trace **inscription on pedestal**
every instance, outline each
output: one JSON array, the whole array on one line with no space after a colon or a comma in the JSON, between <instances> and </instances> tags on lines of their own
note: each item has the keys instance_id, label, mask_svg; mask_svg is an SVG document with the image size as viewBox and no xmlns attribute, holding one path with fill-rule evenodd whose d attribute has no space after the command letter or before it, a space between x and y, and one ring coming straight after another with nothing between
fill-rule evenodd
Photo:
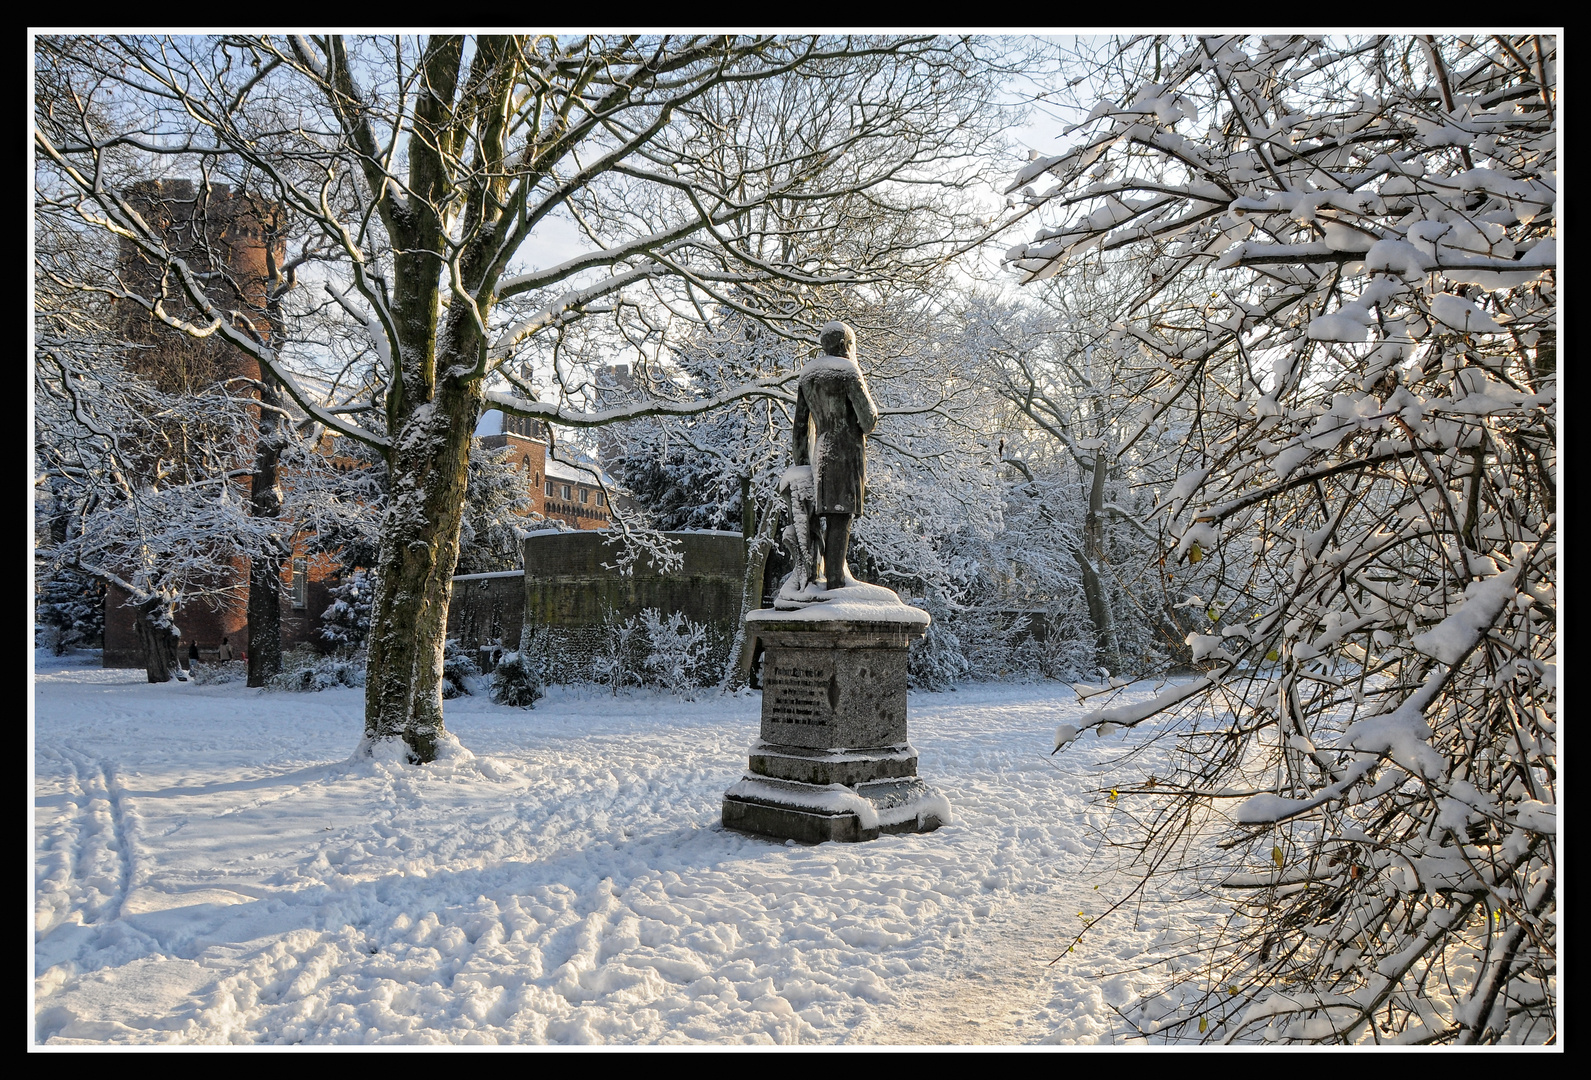
<instances>
[{"instance_id":1,"label":"inscription on pedestal","mask_svg":"<svg viewBox=\"0 0 1591 1080\"><path fill-rule=\"evenodd\" d=\"M764 693L768 700L767 720L774 723L810 726L830 726L839 695L836 673L831 669L825 670L826 665L775 663L765 669Z\"/></svg>"}]
</instances>

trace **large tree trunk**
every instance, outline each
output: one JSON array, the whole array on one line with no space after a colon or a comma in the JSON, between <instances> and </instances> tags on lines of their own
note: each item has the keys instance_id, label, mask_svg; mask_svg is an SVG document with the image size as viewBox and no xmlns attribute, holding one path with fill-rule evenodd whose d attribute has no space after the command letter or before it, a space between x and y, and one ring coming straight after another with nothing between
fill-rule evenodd
<instances>
[{"instance_id":1,"label":"large tree trunk","mask_svg":"<svg viewBox=\"0 0 1591 1080\"><path fill-rule=\"evenodd\" d=\"M367 740L403 738L413 761L433 761L439 739L445 734L441 697L443 648L467 484L469 448L481 401L478 381L464 382L452 377L444 379L435 399L412 409L397 436L391 463L389 508L384 520L372 614L367 673L365 733Z\"/></svg>"},{"instance_id":2,"label":"large tree trunk","mask_svg":"<svg viewBox=\"0 0 1591 1080\"><path fill-rule=\"evenodd\" d=\"M181 670L177 652L180 634L173 617L172 605L160 596L154 596L137 606L136 632L145 655L148 680L151 684L168 682Z\"/></svg>"},{"instance_id":3,"label":"large tree trunk","mask_svg":"<svg viewBox=\"0 0 1591 1080\"><path fill-rule=\"evenodd\" d=\"M1086 603L1096 636L1096 657L1115 674L1121 666L1113 619L1105 587L1097 569L1105 554L1104 535L1104 496L1108 457L1104 453L1096 451L1093 461L1089 501L1085 521L1083 549L1079 557Z\"/></svg>"},{"instance_id":4,"label":"large tree trunk","mask_svg":"<svg viewBox=\"0 0 1591 1080\"><path fill-rule=\"evenodd\" d=\"M282 552L278 549L251 557L248 604L249 637L247 661L248 669L247 686L264 687L269 678L282 670L281 629L280 625ZM270 374L262 371L260 382L260 409L259 432L251 492L251 514L258 518L275 519L279 516L283 500L277 472L284 440L278 408L281 404L278 384Z\"/></svg>"},{"instance_id":5,"label":"large tree trunk","mask_svg":"<svg viewBox=\"0 0 1591 1080\"><path fill-rule=\"evenodd\" d=\"M508 183L502 160L508 113L504 106L515 86L511 41L487 36L477 40L468 111L478 122L475 167L487 180L465 186L471 197L464 214L464 233L475 235L453 268L470 299L452 303L439 331L441 252L448 246L440 210L461 193L449 177L449 150L459 118L452 109L464 48L462 36L438 35L430 38L422 64L427 91L416 101L408 190L399 198L394 188L383 195L383 218L395 239L393 305L398 351L393 381L388 391L389 507L383 526L367 668L365 736L368 741L402 738L413 761L430 762L444 733L441 692L445 632L466 493L470 445L481 404L486 361L484 329L495 299L487 283L502 272L501 231Z\"/></svg>"},{"instance_id":6,"label":"large tree trunk","mask_svg":"<svg viewBox=\"0 0 1591 1080\"><path fill-rule=\"evenodd\" d=\"M748 541L744 573L741 612L729 653L729 666L725 673L724 684L727 690L734 691L749 684L756 653L756 639L746 634L746 615L762 606L766 569L769 556L776 543L780 509L776 499L763 508L760 527ZM743 520L754 519L755 509Z\"/></svg>"}]
</instances>

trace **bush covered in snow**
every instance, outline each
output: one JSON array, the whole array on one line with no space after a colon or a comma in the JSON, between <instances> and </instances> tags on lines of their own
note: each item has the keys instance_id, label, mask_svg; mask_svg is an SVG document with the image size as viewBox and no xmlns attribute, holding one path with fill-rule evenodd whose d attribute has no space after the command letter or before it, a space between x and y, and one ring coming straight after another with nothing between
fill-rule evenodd
<instances>
[{"instance_id":1,"label":"bush covered in snow","mask_svg":"<svg viewBox=\"0 0 1591 1080\"><path fill-rule=\"evenodd\" d=\"M322 625L319 632L326 644L338 649L351 650L361 647L369 633L372 601L374 596L374 582L371 575L362 569L356 569L348 579L328 588L333 601L322 614Z\"/></svg>"},{"instance_id":2,"label":"bush covered in snow","mask_svg":"<svg viewBox=\"0 0 1591 1080\"><path fill-rule=\"evenodd\" d=\"M65 655L70 649L99 647L104 630L105 581L65 567L47 580L38 602L36 619L45 632L37 643L50 647L56 655Z\"/></svg>"},{"instance_id":3,"label":"bush covered in snow","mask_svg":"<svg viewBox=\"0 0 1591 1080\"><path fill-rule=\"evenodd\" d=\"M908 661L908 683L911 688L938 691L948 690L958 682L968 677L971 670L960 639L950 620L943 617L944 613L933 610L936 605L929 605L929 611L933 619L924 638L910 649Z\"/></svg>"},{"instance_id":4,"label":"bush covered in snow","mask_svg":"<svg viewBox=\"0 0 1591 1080\"><path fill-rule=\"evenodd\" d=\"M572 655L581 644L545 631L549 667L568 671L604 687L615 694L627 688L647 686L660 688L689 701L701 687L717 683L727 643L708 626L691 620L680 611L664 616L658 609L648 609L622 620L610 611L585 656Z\"/></svg>"},{"instance_id":5,"label":"bush covered in snow","mask_svg":"<svg viewBox=\"0 0 1591 1080\"><path fill-rule=\"evenodd\" d=\"M535 702L545 695L548 636L545 628L527 626L522 629L519 649L502 654L489 678L491 699L496 703L514 707L533 708Z\"/></svg>"},{"instance_id":6,"label":"bush covered in snow","mask_svg":"<svg viewBox=\"0 0 1591 1080\"><path fill-rule=\"evenodd\" d=\"M286 651L283 656L283 671L267 680L266 688L274 691L315 692L340 686L361 687L365 685L365 658L361 653L350 656L324 656L302 646Z\"/></svg>"},{"instance_id":7,"label":"bush covered in snow","mask_svg":"<svg viewBox=\"0 0 1591 1080\"><path fill-rule=\"evenodd\" d=\"M444 699L472 695L484 688L485 683L478 662L454 639L450 638L445 640L443 666L443 684L442 695Z\"/></svg>"},{"instance_id":8,"label":"bush covered in snow","mask_svg":"<svg viewBox=\"0 0 1591 1080\"><path fill-rule=\"evenodd\" d=\"M535 702L546 694L541 662L527 653L515 650L504 654L490 676L491 698L496 703L513 707L532 708Z\"/></svg>"},{"instance_id":9,"label":"bush covered in snow","mask_svg":"<svg viewBox=\"0 0 1591 1080\"><path fill-rule=\"evenodd\" d=\"M223 663L210 663L200 662L192 664L188 673L192 682L197 685L211 685L235 682L247 682L247 669L245 661L237 660Z\"/></svg>"},{"instance_id":10,"label":"bush covered in snow","mask_svg":"<svg viewBox=\"0 0 1591 1080\"><path fill-rule=\"evenodd\" d=\"M620 690L641 684L645 657L645 632L638 618L619 619L610 609L605 615L596 649L592 651L589 660L589 678L616 695Z\"/></svg>"},{"instance_id":11,"label":"bush covered in snow","mask_svg":"<svg viewBox=\"0 0 1591 1080\"><path fill-rule=\"evenodd\" d=\"M657 609L645 609L639 616L645 632L648 647L644 663L646 683L665 689L677 697L692 701L697 689L704 685L712 671L711 650L706 626L688 619L683 612L675 612L665 619Z\"/></svg>"},{"instance_id":12,"label":"bush covered in snow","mask_svg":"<svg viewBox=\"0 0 1591 1080\"><path fill-rule=\"evenodd\" d=\"M926 637L911 649L908 665L909 687L940 692L962 682L985 681L1075 680L1096 675L1098 655L1090 626L1073 611L1039 609L1024 611L990 607L953 608L936 595L922 604L934 618Z\"/></svg>"}]
</instances>

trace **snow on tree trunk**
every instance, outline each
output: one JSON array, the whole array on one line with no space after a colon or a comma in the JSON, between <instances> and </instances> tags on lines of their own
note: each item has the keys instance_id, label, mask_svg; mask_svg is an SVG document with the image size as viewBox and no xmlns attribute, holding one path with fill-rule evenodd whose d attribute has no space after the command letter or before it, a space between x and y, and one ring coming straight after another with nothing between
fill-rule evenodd
<instances>
[{"instance_id":1,"label":"snow on tree trunk","mask_svg":"<svg viewBox=\"0 0 1591 1080\"><path fill-rule=\"evenodd\" d=\"M250 560L248 605L247 610L249 633L247 664L247 686L264 687L269 679L282 671L281 625L281 574L283 557L273 544L272 550L255 554ZM250 513L257 519L274 520L280 516L283 500L278 471L284 440L278 410L282 404L278 381L268 372L262 372L259 393L259 430L251 489Z\"/></svg>"},{"instance_id":2,"label":"snow on tree trunk","mask_svg":"<svg viewBox=\"0 0 1591 1080\"><path fill-rule=\"evenodd\" d=\"M147 676L150 683L167 683L181 670L177 652L179 641L179 630L174 621L173 605L162 596L154 596L137 605L136 632L145 657Z\"/></svg>"},{"instance_id":3,"label":"snow on tree trunk","mask_svg":"<svg viewBox=\"0 0 1591 1080\"><path fill-rule=\"evenodd\" d=\"M415 406L397 430L396 447L390 461L389 507L383 522L372 613L367 672L365 732L368 739L402 738L416 761L434 760L438 740L443 736L442 673L445 633L465 502L471 439L480 404L479 382L446 379L433 400ZM442 356L436 365L447 371L450 357ZM460 340L456 330L450 329L443 340Z\"/></svg>"}]
</instances>

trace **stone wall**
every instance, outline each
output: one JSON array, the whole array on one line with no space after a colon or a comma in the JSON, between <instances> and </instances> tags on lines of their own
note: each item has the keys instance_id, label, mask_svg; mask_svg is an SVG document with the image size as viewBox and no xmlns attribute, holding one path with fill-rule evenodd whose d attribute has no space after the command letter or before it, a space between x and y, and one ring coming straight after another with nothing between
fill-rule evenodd
<instances>
[{"instance_id":1,"label":"stone wall","mask_svg":"<svg viewBox=\"0 0 1591 1080\"><path fill-rule=\"evenodd\" d=\"M538 533L523 541L525 574L468 575L455 578L447 632L470 652L496 640L511 649L517 647L521 627L526 620L538 631L549 654L549 677L553 682L593 679L592 660L607 647L608 625L628 619L651 607L665 616L681 611L691 621L707 625L715 653L726 654L739 622L744 573L745 541L741 534L726 532L680 532L666 534L682 548L683 566L665 575L641 560L627 576L604 567L616 554L605 531Z\"/></svg>"},{"instance_id":2,"label":"stone wall","mask_svg":"<svg viewBox=\"0 0 1591 1080\"><path fill-rule=\"evenodd\" d=\"M525 592L524 573L517 571L495 573L462 575L454 577L447 633L473 652L484 644L499 643L510 649L517 648L523 619Z\"/></svg>"},{"instance_id":3,"label":"stone wall","mask_svg":"<svg viewBox=\"0 0 1591 1080\"><path fill-rule=\"evenodd\" d=\"M666 614L679 610L696 622L733 625L739 621L744 572L745 539L735 532L679 532L665 534L682 548L684 562L679 570L665 575L639 559L630 575L621 575L602 566L617 558L606 532L540 533L524 540L525 614L537 623L557 628L600 624L611 610L621 619L653 607Z\"/></svg>"}]
</instances>

